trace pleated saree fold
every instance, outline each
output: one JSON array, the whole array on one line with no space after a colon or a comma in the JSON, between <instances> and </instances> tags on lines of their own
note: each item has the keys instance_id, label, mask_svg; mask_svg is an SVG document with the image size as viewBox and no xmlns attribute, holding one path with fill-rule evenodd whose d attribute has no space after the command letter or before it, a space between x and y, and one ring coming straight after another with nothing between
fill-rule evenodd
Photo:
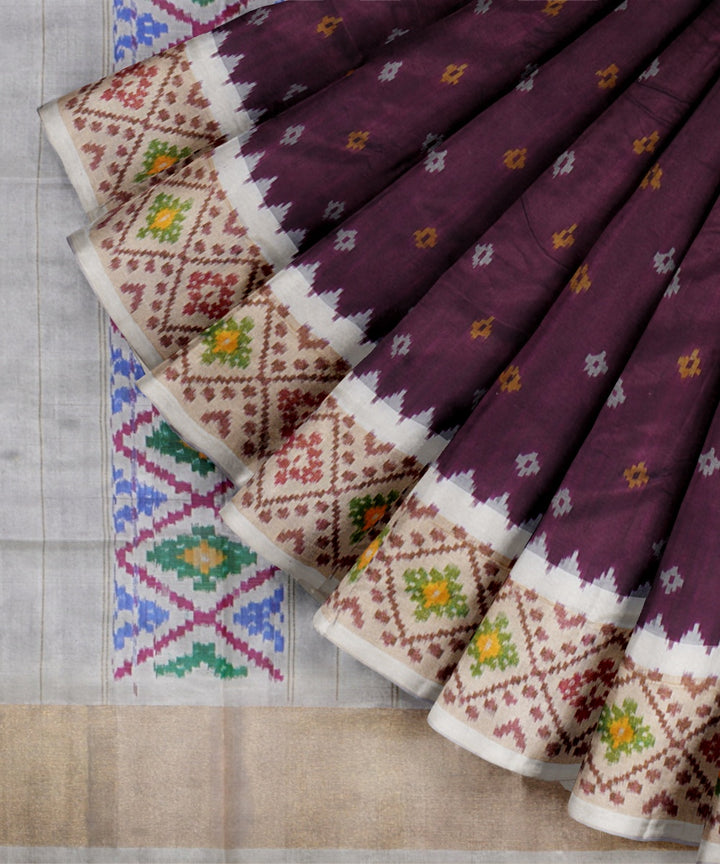
<instances>
[{"instance_id":1,"label":"pleated saree fold","mask_svg":"<svg viewBox=\"0 0 720 864\"><path fill-rule=\"evenodd\" d=\"M320 601L314 627L331 642L411 694L434 701L428 720L435 730L470 752L521 774L574 784L568 812L581 823L622 836L700 844L699 861L720 861L717 794L720 765L717 582L720 360L720 1L628 0L624 3L490 0L399 3L287 2L236 18L219 28L41 108L46 129L93 223L70 236L71 245L92 288L148 371L139 386L182 437L221 467L237 487L221 515L239 538L287 573Z\"/></svg>"}]
</instances>

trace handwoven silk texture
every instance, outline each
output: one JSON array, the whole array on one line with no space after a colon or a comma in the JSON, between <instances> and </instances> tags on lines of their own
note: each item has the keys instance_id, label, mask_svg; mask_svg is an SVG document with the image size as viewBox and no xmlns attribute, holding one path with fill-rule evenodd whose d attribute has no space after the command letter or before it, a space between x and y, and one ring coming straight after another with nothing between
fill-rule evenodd
<instances>
[{"instance_id":1,"label":"handwoven silk texture","mask_svg":"<svg viewBox=\"0 0 720 864\"><path fill-rule=\"evenodd\" d=\"M216 459L237 483L247 478L268 454L279 448L292 429L399 318L431 286L433 282L598 113L612 100L615 87L599 86L596 69L611 42L619 50L625 31L618 16L608 16L547 64L535 78L532 90L514 90L444 142L443 171L437 171L432 153L341 226L341 228L303 253L293 264L233 311L229 319L198 337L187 350L153 372L142 387L184 437ZM231 345L241 345L237 352L224 352L215 340L232 331ZM237 411L219 402L232 392L245 396ZM629 62L645 59L639 45L625 46ZM579 64L578 72L567 85L567 68Z\"/></svg>"},{"instance_id":2,"label":"handwoven silk texture","mask_svg":"<svg viewBox=\"0 0 720 864\"><path fill-rule=\"evenodd\" d=\"M165 568L193 570L202 589L231 548L270 561L237 591L282 569L322 603L314 625L369 682L435 701L428 718L440 748L460 744L470 771L474 755L520 774L575 784L568 811L580 823L631 838L701 843L700 860L719 859L717 782L720 771L717 614L714 597L718 467L720 208L720 0L628 0L624 3L502 0L399 4L290 1L237 18L216 31L66 96L42 110L46 127L87 209L103 207L101 219L70 237L80 268L147 370L140 386L166 419L151 437L197 465L213 460L239 489L213 474L211 497L189 500L174 531L150 555ZM235 699L238 670L204 644L183 655L168 642L171 619L156 672L225 669L228 699ZM278 592L248 607L244 624L265 639L258 628L284 614ZM220 608L187 607L182 628L223 627ZM142 635L143 687L150 687L154 637ZM143 567L143 549L126 547L126 568ZM224 537L201 521L222 513ZM121 674L139 683L129 652Z\"/></svg>"},{"instance_id":3,"label":"handwoven silk texture","mask_svg":"<svg viewBox=\"0 0 720 864\"><path fill-rule=\"evenodd\" d=\"M286 467L298 450L292 443L260 466L257 476L237 500L266 514L290 508L294 525L290 534L284 519L263 520L262 531L276 540L278 532L291 539L279 544L304 566L316 567L327 576L342 576L371 534L380 530L407 487L416 480L424 465L446 446L453 425L464 420L480 390L486 388L525 340L624 197L641 182L653 193L663 172L656 163L678 117L684 117L718 66L717 44L705 36L709 28L720 34L717 7L713 7L660 57L660 73L629 88L470 249L297 431L304 441L310 441L322 467L291 482ZM670 94L664 91L680 78L686 90ZM647 150L638 142L655 135L656 143ZM435 154L444 161L449 157L449 146ZM319 513L333 513L332 519L318 520ZM283 561L284 568L293 573L293 561Z\"/></svg>"}]
</instances>

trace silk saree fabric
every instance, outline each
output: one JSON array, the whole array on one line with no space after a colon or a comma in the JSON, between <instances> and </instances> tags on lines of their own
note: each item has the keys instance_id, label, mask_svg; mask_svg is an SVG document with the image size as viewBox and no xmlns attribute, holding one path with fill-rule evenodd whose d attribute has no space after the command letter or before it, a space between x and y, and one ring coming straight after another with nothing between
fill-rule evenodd
<instances>
[{"instance_id":1,"label":"silk saree fabric","mask_svg":"<svg viewBox=\"0 0 720 864\"><path fill-rule=\"evenodd\" d=\"M699 860L717 860L718 639L712 589L718 467L718 252L720 3L672 0L579 3L482 0L466 4L302 3L289 0L123 71L43 108L45 125L94 224L73 234L70 242L91 285L148 370L141 387L186 441L212 458L238 487L222 511L229 528L323 601L314 624L330 640L413 695L437 700L428 718L434 729L471 752L522 774L575 783L569 813L584 824L628 837L702 843ZM268 71L269 52L287 59Z\"/></svg>"}]
</instances>

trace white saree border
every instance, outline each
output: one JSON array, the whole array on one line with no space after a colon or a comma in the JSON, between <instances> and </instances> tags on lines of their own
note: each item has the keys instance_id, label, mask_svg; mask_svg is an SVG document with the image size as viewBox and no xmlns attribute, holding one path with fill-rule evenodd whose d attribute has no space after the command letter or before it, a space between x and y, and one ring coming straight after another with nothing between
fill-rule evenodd
<instances>
[{"instance_id":1,"label":"white saree border","mask_svg":"<svg viewBox=\"0 0 720 864\"><path fill-rule=\"evenodd\" d=\"M38 111L46 136L57 154L88 218L92 220L100 216L104 209L98 201L92 184L78 154L77 150L64 122L59 109L58 100L55 99L40 107Z\"/></svg>"}]
</instances>

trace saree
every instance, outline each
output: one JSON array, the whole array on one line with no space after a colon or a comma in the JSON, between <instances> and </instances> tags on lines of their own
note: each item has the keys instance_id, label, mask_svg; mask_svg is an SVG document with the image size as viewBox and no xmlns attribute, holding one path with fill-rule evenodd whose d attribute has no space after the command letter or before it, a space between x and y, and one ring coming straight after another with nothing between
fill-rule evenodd
<instances>
[{"instance_id":1,"label":"saree","mask_svg":"<svg viewBox=\"0 0 720 864\"><path fill-rule=\"evenodd\" d=\"M568 812L582 823L627 837L701 843L700 860L717 860L717 637L711 590L718 456L717 246L720 139L717 134L720 6L717 2L538 3L392 4L295 3L290 0L117 74L41 110L47 129L94 223L70 238L82 270L147 370L141 387L185 440L211 458L238 488L221 513L232 531L322 601L314 626L338 646L413 695L436 700L428 719L433 728L472 753L520 773L574 783ZM262 60L269 50L289 59L265 78ZM131 119L99 117L116 102ZM183 99L182 121L168 114Z\"/></svg>"}]
</instances>

